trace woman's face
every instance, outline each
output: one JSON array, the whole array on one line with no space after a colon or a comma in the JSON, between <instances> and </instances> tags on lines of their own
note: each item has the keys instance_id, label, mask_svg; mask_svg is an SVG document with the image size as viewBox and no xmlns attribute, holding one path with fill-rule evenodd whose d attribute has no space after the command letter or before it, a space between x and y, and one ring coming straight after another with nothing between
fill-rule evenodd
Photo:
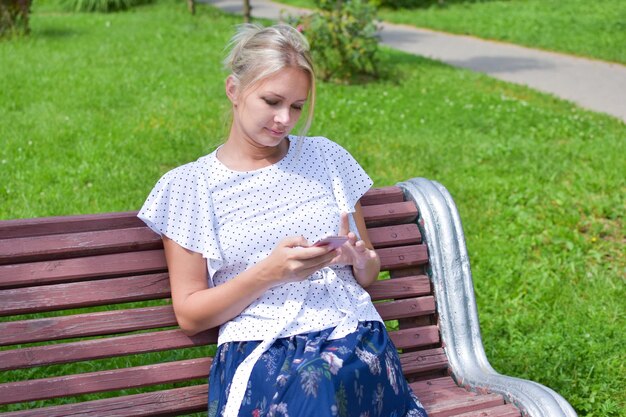
<instances>
[{"instance_id":1,"label":"woman's face","mask_svg":"<svg viewBox=\"0 0 626 417\"><path fill-rule=\"evenodd\" d=\"M268 147L277 147L291 131L299 119L308 96L310 86L309 75L300 69L287 67L241 92L235 84L232 77L228 77L226 85L227 94L233 105L233 126L231 130L231 136L236 135L239 139L243 139L251 143L255 146Z\"/></svg>"}]
</instances>

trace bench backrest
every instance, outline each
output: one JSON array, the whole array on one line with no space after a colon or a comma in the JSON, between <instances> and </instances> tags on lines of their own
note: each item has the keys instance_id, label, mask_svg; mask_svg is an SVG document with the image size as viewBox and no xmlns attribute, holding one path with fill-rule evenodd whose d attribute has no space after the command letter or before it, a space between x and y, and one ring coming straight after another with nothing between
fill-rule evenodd
<instances>
[{"instance_id":1,"label":"bench backrest","mask_svg":"<svg viewBox=\"0 0 626 417\"><path fill-rule=\"evenodd\" d=\"M0 222L0 372L0 407L11 410L26 409L20 415L62 416L80 410L83 415L175 415L207 410L207 378L217 337L216 329L189 338L179 330L170 304L168 275L160 238L135 217L135 212L9 221ZM378 310L387 323L392 340L402 352L400 356L407 377L411 382L447 374L447 360L440 343L434 298L426 271L428 255L416 223L417 209L413 202L406 201L399 187L371 189L361 200L370 237L381 258L382 268L391 279L379 280L368 289ZM39 407L58 397L64 405L43 409ZM86 402L82 401L104 397L110 398Z\"/></svg>"}]
</instances>

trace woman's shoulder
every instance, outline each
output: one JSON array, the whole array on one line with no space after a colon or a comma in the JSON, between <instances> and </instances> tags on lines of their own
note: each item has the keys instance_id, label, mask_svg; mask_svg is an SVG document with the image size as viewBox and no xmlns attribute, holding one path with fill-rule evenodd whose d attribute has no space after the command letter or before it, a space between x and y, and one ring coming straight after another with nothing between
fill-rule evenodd
<instances>
[{"instance_id":1,"label":"woman's shoulder","mask_svg":"<svg viewBox=\"0 0 626 417\"><path fill-rule=\"evenodd\" d=\"M326 160L331 160L351 158L350 152L341 144L324 136L312 136L310 137L304 137L303 141L310 150L315 152Z\"/></svg>"},{"instance_id":2,"label":"woman's shoulder","mask_svg":"<svg viewBox=\"0 0 626 417\"><path fill-rule=\"evenodd\" d=\"M171 169L164 174L159 181L160 182L176 183L180 182L185 183L196 182L202 179L207 179L210 173L214 158L213 156L215 152L203 156L194 161L188 162Z\"/></svg>"},{"instance_id":3,"label":"woman's shoulder","mask_svg":"<svg viewBox=\"0 0 626 417\"><path fill-rule=\"evenodd\" d=\"M304 148L318 150L323 152L323 151L339 149L344 149L341 145L325 136L302 136L298 137L293 137L301 143Z\"/></svg>"}]
</instances>

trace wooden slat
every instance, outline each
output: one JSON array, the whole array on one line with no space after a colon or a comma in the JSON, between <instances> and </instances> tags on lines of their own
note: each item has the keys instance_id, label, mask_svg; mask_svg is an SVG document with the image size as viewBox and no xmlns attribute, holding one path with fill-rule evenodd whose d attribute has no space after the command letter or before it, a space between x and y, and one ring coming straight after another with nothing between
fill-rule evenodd
<instances>
[{"instance_id":1,"label":"wooden slat","mask_svg":"<svg viewBox=\"0 0 626 417\"><path fill-rule=\"evenodd\" d=\"M92 281L11 289L0 291L0 316L22 314L119 303L137 301L159 299L169 297L170 293L168 273L158 273L128 277L107 279Z\"/></svg>"},{"instance_id":2,"label":"wooden slat","mask_svg":"<svg viewBox=\"0 0 626 417\"><path fill-rule=\"evenodd\" d=\"M376 281L366 288L371 297L375 301L385 299L407 298L429 294L431 293L430 281L428 277L424 275L418 276L411 276L400 278L381 280Z\"/></svg>"},{"instance_id":3,"label":"wooden slat","mask_svg":"<svg viewBox=\"0 0 626 417\"><path fill-rule=\"evenodd\" d=\"M208 399L208 384L202 384L188 387L145 393L93 401L20 411L3 414L3 417L118 417L142 417L146 416L157 417L184 415L189 413L206 411Z\"/></svg>"},{"instance_id":4,"label":"wooden slat","mask_svg":"<svg viewBox=\"0 0 626 417\"><path fill-rule=\"evenodd\" d=\"M377 227L387 225L400 224L412 222L415 222L418 214L417 208L413 202L397 202L399 203L381 204L382 205L365 206L361 209L367 226L370 227Z\"/></svg>"},{"instance_id":5,"label":"wooden slat","mask_svg":"<svg viewBox=\"0 0 626 417\"><path fill-rule=\"evenodd\" d=\"M143 387L160 384L171 383L208 377L212 358L201 358L159 364L63 376L42 379L22 381L4 384L0 384L0 404L7 404L63 397L68 396Z\"/></svg>"},{"instance_id":6,"label":"wooden slat","mask_svg":"<svg viewBox=\"0 0 626 417\"><path fill-rule=\"evenodd\" d=\"M368 230L368 236L375 249L393 246L416 244L421 243L421 234L416 223L407 223L407 224L370 228Z\"/></svg>"},{"instance_id":7,"label":"wooden slat","mask_svg":"<svg viewBox=\"0 0 626 417\"><path fill-rule=\"evenodd\" d=\"M389 187L372 188L361 197L360 202L362 206L366 206L373 205L389 203L400 202L404 201L404 194L401 188L396 186L387 186Z\"/></svg>"},{"instance_id":8,"label":"wooden slat","mask_svg":"<svg viewBox=\"0 0 626 417\"><path fill-rule=\"evenodd\" d=\"M119 333L177 325L172 306L164 306L112 311L0 323L0 346L6 345ZM105 300L112 296L112 302L126 296L135 299L133 289L137 288L140 296L145 296L147 292L161 296L167 296L169 292L166 275L162 280L152 275L133 277L131 284L124 282L125 277L109 281L122 283L119 285L105 286L105 291L100 291L96 288L85 291L80 287L84 284L61 284L67 291L84 300L90 300L90 305L99 304L94 300ZM368 289L373 300L414 297L429 294L430 284L427 276L416 276L374 282ZM0 308L12 311L20 308L12 303L17 299L26 297L18 293L32 294L31 288L18 290L7 290L0 294ZM42 301L35 294L33 312L40 302L49 302L56 299L55 291L41 291L42 287L38 287ZM156 279L163 287L154 289L150 281ZM36 311L43 311L42 306ZM2 296L11 293L8 297Z\"/></svg>"},{"instance_id":9,"label":"wooden slat","mask_svg":"<svg viewBox=\"0 0 626 417\"><path fill-rule=\"evenodd\" d=\"M439 332L437 326L431 325L422 327L403 329L389 332L390 337L397 349L406 349L432 345L437 345L440 343Z\"/></svg>"},{"instance_id":10,"label":"wooden slat","mask_svg":"<svg viewBox=\"0 0 626 417\"><path fill-rule=\"evenodd\" d=\"M6 239L69 233L99 230L106 230L144 226L144 223L136 217L138 211L131 211L127 212L122 212L67 216L61 216L25 219L5 220L0 221L0 239Z\"/></svg>"},{"instance_id":11,"label":"wooden slat","mask_svg":"<svg viewBox=\"0 0 626 417\"><path fill-rule=\"evenodd\" d=\"M521 413L519 409L512 404L506 404L488 408L483 408L479 410L454 415L454 417L521 417Z\"/></svg>"},{"instance_id":12,"label":"wooden slat","mask_svg":"<svg viewBox=\"0 0 626 417\"><path fill-rule=\"evenodd\" d=\"M455 393L449 392L445 399L438 398L431 402L423 402L430 417L446 417L457 416L458 414L473 411L477 411L504 404L503 397L497 394L489 394L477 395L472 393L468 393L460 388Z\"/></svg>"},{"instance_id":13,"label":"wooden slat","mask_svg":"<svg viewBox=\"0 0 626 417\"><path fill-rule=\"evenodd\" d=\"M0 370L20 369L44 365L65 363L142 353L212 344L217 343L217 329L213 329L195 336L185 336L179 329L107 338L59 344L47 345L0 351ZM397 348L402 349L439 344L439 333L437 327L432 325L416 328L404 329L390 332L390 336Z\"/></svg>"},{"instance_id":14,"label":"wooden slat","mask_svg":"<svg viewBox=\"0 0 626 417\"><path fill-rule=\"evenodd\" d=\"M406 376L438 370L446 370L448 367L448 362L447 357L442 348L434 348L436 349L431 349L414 352L402 353L399 355L404 375Z\"/></svg>"},{"instance_id":15,"label":"wooden slat","mask_svg":"<svg viewBox=\"0 0 626 417\"><path fill-rule=\"evenodd\" d=\"M465 389L458 387L450 377L444 377L433 380L416 382L409 384L427 410L429 417L445 417L454 416L458 414L494 407L505 404L502 396L495 394L487 394L481 395L467 391Z\"/></svg>"},{"instance_id":16,"label":"wooden slat","mask_svg":"<svg viewBox=\"0 0 626 417\"><path fill-rule=\"evenodd\" d=\"M197 359L178 361L152 365L95 372L8 383L0 385L0 404L8 404L92 393L143 387L151 385L171 383L208 377L212 358L201 358ZM400 360L405 375L447 368L447 361L443 349L433 349L425 351L400 354Z\"/></svg>"},{"instance_id":17,"label":"wooden slat","mask_svg":"<svg viewBox=\"0 0 626 417\"><path fill-rule=\"evenodd\" d=\"M217 343L217 329L213 329L195 336L186 336L179 330L170 330L132 335L60 344L48 345L0 351L0 370L19 369L51 364L65 363L142 353L212 344ZM390 337L397 348L404 349L430 345L435 345L439 343L439 332L435 325L398 330L390 332Z\"/></svg>"},{"instance_id":18,"label":"wooden slat","mask_svg":"<svg viewBox=\"0 0 626 417\"><path fill-rule=\"evenodd\" d=\"M177 329L115 337L51 345L47 345L0 351L0 370L20 369L44 365L66 363L105 358L110 357L175 349L212 344L217 343L217 329L213 329L194 336L187 336Z\"/></svg>"},{"instance_id":19,"label":"wooden slat","mask_svg":"<svg viewBox=\"0 0 626 417\"><path fill-rule=\"evenodd\" d=\"M162 249L135 252L84 257L80 258L0 266L0 288L10 288L31 285L45 285L57 283L85 280L94 277L102 278L139 273L165 271L167 267ZM428 262L427 247L423 244L388 248L382 248L377 251L381 259L381 269L385 270L405 268L416 265L422 265Z\"/></svg>"},{"instance_id":20,"label":"wooden slat","mask_svg":"<svg viewBox=\"0 0 626 417\"><path fill-rule=\"evenodd\" d=\"M0 323L0 346L66 339L93 336L118 334L142 330L176 326L177 322L171 305L139 308L90 313L38 319L4 322Z\"/></svg>"},{"instance_id":21,"label":"wooden slat","mask_svg":"<svg viewBox=\"0 0 626 417\"><path fill-rule=\"evenodd\" d=\"M12 263L34 262L46 260L98 255L122 252L157 249L162 247L161 238L147 227L136 227L132 228L50 235L46 236L17 238L0 240L0 265Z\"/></svg>"},{"instance_id":22,"label":"wooden slat","mask_svg":"<svg viewBox=\"0 0 626 417\"><path fill-rule=\"evenodd\" d=\"M430 393L443 389L451 389L459 387L450 376L445 376L426 380L414 382L410 384L412 389L417 393L418 392L425 396L427 395L431 395Z\"/></svg>"},{"instance_id":23,"label":"wooden slat","mask_svg":"<svg viewBox=\"0 0 626 417\"><path fill-rule=\"evenodd\" d=\"M414 245L388 248L383 248L376 250L381 260L381 270L391 270L405 268L418 265L424 265L428 263L428 252L425 244L418 245Z\"/></svg>"},{"instance_id":24,"label":"wooden slat","mask_svg":"<svg viewBox=\"0 0 626 417\"><path fill-rule=\"evenodd\" d=\"M92 277L102 278L140 273L158 272L167 270L163 250L144 251L84 257L80 258L9 265L0 265L0 288L8 288L32 285L46 285L56 283L85 280Z\"/></svg>"},{"instance_id":25,"label":"wooden slat","mask_svg":"<svg viewBox=\"0 0 626 417\"><path fill-rule=\"evenodd\" d=\"M434 297L432 296L425 296L421 297L385 302L375 304L376 309L384 320L393 320L408 317L414 317L432 314L436 311Z\"/></svg>"}]
</instances>

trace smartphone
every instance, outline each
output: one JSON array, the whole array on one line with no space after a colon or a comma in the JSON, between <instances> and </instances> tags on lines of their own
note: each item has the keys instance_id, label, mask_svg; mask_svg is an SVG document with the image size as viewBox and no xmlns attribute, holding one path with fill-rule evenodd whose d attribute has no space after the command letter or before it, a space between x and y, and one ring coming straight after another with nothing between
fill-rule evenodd
<instances>
[{"instance_id":1,"label":"smartphone","mask_svg":"<svg viewBox=\"0 0 626 417\"><path fill-rule=\"evenodd\" d=\"M347 236L328 236L324 238L319 240L312 245L315 246L329 246L331 250L332 249L335 249L339 247L349 240Z\"/></svg>"}]
</instances>

